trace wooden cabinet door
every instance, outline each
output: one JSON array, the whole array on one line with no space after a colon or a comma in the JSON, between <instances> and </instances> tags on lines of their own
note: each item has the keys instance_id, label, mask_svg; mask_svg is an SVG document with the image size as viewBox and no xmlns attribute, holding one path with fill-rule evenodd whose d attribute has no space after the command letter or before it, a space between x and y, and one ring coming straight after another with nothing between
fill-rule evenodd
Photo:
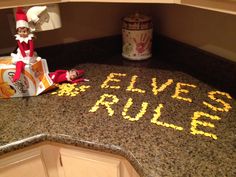
<instances>
[{"instance_id":1,"label":"wooden cabinet door","mask_svg":"<svg viewBox=\"0 0 236 177\"><path fill-rule=\"evenodd\" d=\"M62 149L60 150L61 160L61 165L64 171L64 176L67 177L120 177L120 159L117 159L113 157L105 155L101 153L91 152L89 150L85 151L79 151L68 149Z\"/></svg>"},{"instance_id":2,"label":"wooden cabinet door","mask_svg":"<svg viewBox=\"0 0 236 177\"><path fill-rule=\"evenodd\" d=\"M0 177L48 177L44 164L42 160L40 151L33 151L31 152L25 152L18 154L12 155L12 156L0 159Z\"/></svg>"}]
</instances>

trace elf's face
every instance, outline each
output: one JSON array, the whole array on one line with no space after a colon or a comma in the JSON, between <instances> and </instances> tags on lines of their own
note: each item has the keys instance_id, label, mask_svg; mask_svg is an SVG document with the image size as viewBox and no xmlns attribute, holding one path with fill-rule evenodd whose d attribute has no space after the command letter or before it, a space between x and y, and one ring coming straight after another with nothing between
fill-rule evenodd
<instances>
[{"instance_id":1,"label":"elf's face","mask_svg":"<svg viewBox=\"0 0 236 177\"><path fill-rule=\"evenodd\" d=\"M78 78L78 75L76 71L74 70L70 70L69 72L69 76L71 80L74 80Z\"/></svg>"},{"instance_id":2,"label":"elf's face","mask_svg":"<svg viewBox=\"0 0 236 177\"><path fill-rule=\"evenodd\" d=\"M25 27L21 27L17 29L17 33L21 36L20 37L24 38L28 37L29 33L29 29Z\"/></svg>"}]
</instances>

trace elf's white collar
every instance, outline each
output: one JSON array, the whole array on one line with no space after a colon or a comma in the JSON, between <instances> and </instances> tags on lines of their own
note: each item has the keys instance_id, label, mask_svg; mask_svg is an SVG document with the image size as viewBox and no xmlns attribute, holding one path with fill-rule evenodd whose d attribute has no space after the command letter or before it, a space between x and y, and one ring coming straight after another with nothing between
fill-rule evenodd
<instances>
[{"instance_id":1,"label":"elf's white collar","mask_svg":"<svg viewBox=\"0 0 236 177\"><path fill-rule=\"evenodd\" d=\"M69 71L66 72L66 77L67 81L71 81L69 73Z\"/></svg>"},{"instance_id":2,"label":"elf's white collar","mask_svg":"<svg viewBox=\"0 0 236 177\"><path fill-rule=\"evenodd\" d=\"M20 35L16 34L15 36L17 41L18 40L19 40L21 44L23 42L28 43L29 40L33 40L31 39L35 36L33 34L29 34L26 38L20 37Z\"/></svg>"}]
</instances>

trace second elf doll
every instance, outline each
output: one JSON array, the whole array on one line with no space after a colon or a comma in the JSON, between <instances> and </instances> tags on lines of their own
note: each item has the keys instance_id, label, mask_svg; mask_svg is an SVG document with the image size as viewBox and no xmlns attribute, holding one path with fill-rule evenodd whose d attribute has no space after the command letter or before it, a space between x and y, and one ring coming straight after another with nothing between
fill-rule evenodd
<instances>
[{"instance_id":1,"label":"second elf doll","mask_svg":"<svg viewBox=\"0 0 236 177\"><path fill-rule=\"evenodd\" d=\"M49 75L53 82L57 84L66 82L73 83L77 83L86 81L90 81L87 79L81 78L84 73L84 70L80 70L72 69L70 70L56 70L55 72L51 72Z\"/></svg>"}]
</instances>

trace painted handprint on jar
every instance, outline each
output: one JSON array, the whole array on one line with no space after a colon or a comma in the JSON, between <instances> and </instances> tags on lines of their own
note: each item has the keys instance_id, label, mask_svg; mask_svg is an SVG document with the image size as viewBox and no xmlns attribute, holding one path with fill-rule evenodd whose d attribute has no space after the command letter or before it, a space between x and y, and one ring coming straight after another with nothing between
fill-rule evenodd
<instances>
[{"instance_id":1,"label":"painted handprint on jar","mask_svg":"<svg viewBox=\"0 0 236 177\"><path fill-rule=\"evenodd\" d=\"M139 13L135 13L135 14L123 18L122 31L123 46L122 52L122 56L128 59L135 60L141 60L150 58L152 56L151 52L152 40L152 34L153 30L152 26L152 22L150 17Z\"/></svg>"},{"instance_id":2,"label":"painted handprint on jar","mask_svg":"<svg viewBox=\"0 0 236 177\"><path fill-rule=\"evenodd\" d=\"M133 40L135 43L136 47L135 47L137 52L139 53L143 53L144 52L150 47L151 43L150 44L151 40L150 42L151 37L145 33L145 34L142 33L139 37L137 34L136 38L133 38Z\"/></svg>"}]
</instances>

